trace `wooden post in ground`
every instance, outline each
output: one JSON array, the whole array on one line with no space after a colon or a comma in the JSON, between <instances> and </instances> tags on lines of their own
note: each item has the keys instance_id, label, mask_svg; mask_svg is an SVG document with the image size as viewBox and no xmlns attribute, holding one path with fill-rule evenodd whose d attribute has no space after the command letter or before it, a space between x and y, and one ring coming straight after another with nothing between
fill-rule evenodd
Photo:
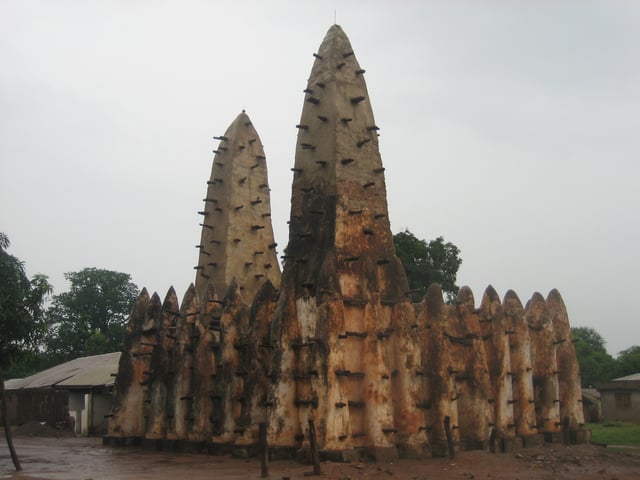
<instances>
[{"instance_id":1,"label":"wooden post in ground","mask_svg":"<svg viewBox=\"0 0 640 480\"><path fill-rule=\"evenodd\" d=\"M11 457L15 467L16 471L21 471L22 469L16 452L13 443L10 424L8 420L7 400L6 393L4 385L4 381L2 377L2 373L0 370L0 403L2 410L3 425L5 430L5 434L8 447L9 448Z\"/></svg>"},{"instance_id":2,"label":"wooden post in ground","mask_svg":"<svg viewBox=\"0 0 640 480\"><path fill-rule=\"evenodd\" d=\"M259 441L260 449L261 471L261 477L265 478L269 476L268 467L268 455L267 434L266 423L262 422L258 424L259 428Z\"/></svg>"},{"instance_id":3,"label":"wooden post in ground","mask_svg":"<svg viewBox=\"0 0 640 480\"><path fill-rule=\"evenodd\" d=\"M309 437L311 454L311 458L313 465L313 475L321 475L321 470L319 456L317 448L315 426L313 420L309 418Z\"/></svg>"},{"instance_id":4,"label":"wooden post in ground","mask_svg":"<svg viewBox=\"0 0 640 480\"><path fill-rule=\"evenodd\" d=\"M490 435L490 439L489 444L491 454L492 453L496 453L497 432L496 428L492 428Z\"/></svg>"},{"instance_id":5,"label":"wooden post in ground","mask_svg":"<svg viewBox=\"0 0 640 480\"><path fill-rule=\"evenodd\" d=\"M445 432L448 448L449 458L453 459L455 457L455 453L452 435L450 421L450 417L445 415L444 422L444 426Z\"/></svg>"},{"instance_id":6,"label":"wooden post in ground","mask_svg":"<svg viewBox=\"0 0 640 480\"><path fill-rule=\"evenodd\" d=\"M570 423L568 415L563 417L562 428L562 432L563 444L566 445L570 445L571 443L570 428Z\"/></svg>"}]
</instances>

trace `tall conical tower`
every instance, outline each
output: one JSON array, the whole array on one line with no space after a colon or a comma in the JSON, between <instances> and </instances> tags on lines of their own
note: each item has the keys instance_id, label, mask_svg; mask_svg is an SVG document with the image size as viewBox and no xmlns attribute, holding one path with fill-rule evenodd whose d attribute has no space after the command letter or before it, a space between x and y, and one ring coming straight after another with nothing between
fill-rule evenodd
<instances>
[{"instance_id":1,"label":"tall conical tower","mask_svg":"<svg viewBox=\"0 0 640 480\"><path fill-rule=\"evenodd\" d=\"M198 213L203 215L201 240L198 246L199 256L195 286L199 297L204 298L209 283L213 284L216 291L223 295L235 277L245 302L250 303L261 285L268 279L277 287L280 279L280 273L270 215L270 198L265 155L261 141L247 114L243 111L236 117L223 136L213 137L221 142L216 149L203 210Z\"/></svg>"},{"instance_id":2,"label":"tall conical tower","mask_svg":"<svg viewBox=\"0 0 640 480\"><path fill-rule=\"evenodd\" d=\"M320 437L319 443L325 451L344 451L361 447L370 449L377 458L394 457L396 444L419 448L426 442L426 435L418 428L424 424L424 414L416 408L416 373L419 369L420 354L408 328L414 322L413 309L408 297L408 284L402 265L396 256L388 218L384 172L378 147L378 134L363 74L347 37L339 26L334 25L329 30L318 51L306 89L298 136L293 180L289 243L286 251L281 293L272 328L273 340L276 345L273 369L278 382L272 389L271 444L292 447L301 446L309 417L315 419Z\"/></svg>"}]
</instances>

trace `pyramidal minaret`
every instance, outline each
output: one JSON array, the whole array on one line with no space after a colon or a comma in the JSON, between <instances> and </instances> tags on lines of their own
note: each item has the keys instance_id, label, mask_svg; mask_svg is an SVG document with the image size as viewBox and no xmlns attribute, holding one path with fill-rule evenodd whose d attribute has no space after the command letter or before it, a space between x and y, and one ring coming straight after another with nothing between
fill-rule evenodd
<instances>
[{"instance_id":1,"label":"pyramidal minaret","mask_svg":"<svg viewBox=\"0 0 640 480\"><path fill-rule=\"evenodd\" d=\"M339 25L330 28L319 49L306 87L297 143L292 190L289 242L285 252L281 292L272 327L275 355L273 365L275 382L272 391L271 443L284 447L302 446L309 418L314 419L320 436L318 443L325 452L368 448L376 458L394 458L397 445L417 449L427 444L424 426L424 412L418 410L416 371L420 371L420 353L410 331L414 316L406 276L396 255L388 217L384 172L378 146L378 132L364 78L365 70L360 67L348 38Z\"/></svg>"},{"instance_id":2,"label":"pyramidal minaret","mask_svg":"<svg viewBox=\"0 0 640 480\"><path fill-rule=\"evenodd\" d=\"M280 273L271 221L270 198L265 154L259 137L248 115L243 111L234 120L223 135L214 138L220 142L215 154L203 209L197 213L203 216L201 240L197 246L199 253L195 286L198 294L202 299L206 294L208 284L213 284L218 296L223 296L234 278L239 286L244 302L250 303L263 283L269 279L276 287L279 283Z\"/></svg>"}]
</instances>

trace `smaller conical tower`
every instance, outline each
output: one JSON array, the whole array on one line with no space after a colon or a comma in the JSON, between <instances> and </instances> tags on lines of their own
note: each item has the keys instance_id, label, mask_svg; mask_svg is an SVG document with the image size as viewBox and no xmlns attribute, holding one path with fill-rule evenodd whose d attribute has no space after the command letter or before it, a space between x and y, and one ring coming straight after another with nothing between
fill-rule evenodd
<instances>
[{"instance_id":1,"label":"smaller conical tower","mask_svg":"<svg viewBox=\"0 0 640 480\"><path fill-rule=\"evenodd\" d=\"M201 241L197 246L199 253L195 286L198 294L202 299L206 294L208 284L212 283L217 292L226 292L233 279L236 279L245 303L250 303L261 285L269 279L276 287L281 279L271 221L270 198L265 154L260 139L247 114L243 110L231 124L223 136L213 137L221 142L216 150L203 208L198 214L203 215Z\"/></svg>"}]
</instances>

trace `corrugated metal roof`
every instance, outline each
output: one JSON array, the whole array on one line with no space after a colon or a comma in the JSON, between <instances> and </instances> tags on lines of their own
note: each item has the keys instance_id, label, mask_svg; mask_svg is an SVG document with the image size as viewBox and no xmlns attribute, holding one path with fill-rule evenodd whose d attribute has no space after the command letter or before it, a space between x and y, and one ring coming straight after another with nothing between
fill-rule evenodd
<instances>
[{"instance_id":1,"label":"corrugated metal roof","mask_svg":"<svg viewBox=\"0 0 640 480\"><path fill-rule=\"evenodd\" d=\"M79 358L51 368L22 379L13 379L5 382L5 389L10 390L60 387L58 388L73 388L107 386L112 386L114 382L113 374L117 373L121 352L115 352L99 355Z\"/></svg>"},{"instance_id":2,"label":"corrugated metal roof","mask_svg":"<svg viewBox=\"0 0 640 480\"><path fill-rule=\"evenodd\" d=\"M633 374L622 377L617 378L612 380L613 381L639 381L640 379L640 373L635 373L637 374Z\"/></svg>"},{"instance_id":3,"label":"corrugated metal roof","mask_svg":"<svg viewBox=\"0 0 640 480\"><path fill-rule=\"evenodd\" d=\"M17 386L24 380L22 379L11 379L5 381L5 389L8 390L12 390L17 389Z\"/></svg>"}]
</instances>

